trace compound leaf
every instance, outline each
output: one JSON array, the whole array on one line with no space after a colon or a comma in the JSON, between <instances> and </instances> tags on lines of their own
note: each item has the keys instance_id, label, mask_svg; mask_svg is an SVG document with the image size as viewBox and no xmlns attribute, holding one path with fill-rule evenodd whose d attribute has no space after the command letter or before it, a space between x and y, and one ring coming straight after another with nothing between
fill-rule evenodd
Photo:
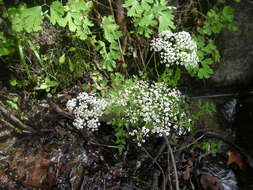
<instances>
[{"instance_id":1,"label":"compound leaf","mask_svg":"<svg viewBox=\"0 0 253 190\"><path fill-rule=\"evenodd\" d=\"M161 15L159 17L159 26L158 31L159 33L165 30L171 29L175 29L176 28L173 21L174 17L174 15L172 13L168 12L163 12L165 13L161 13Z\"/></svg>"},{"instance_id":2,"label":"compound leaf","mask_svg":"<svg viewBox=\"0 0 253 190\"><path fill-rule=\"evenodd\" d=\"M62 4L58 1L55 1L51 4L50 9L50 20L53 25L55 25L57 22L60 26L65 27L66 25L66 21L65 23L63 18L64 14L64 8Z\"/></svg>"},{"instance_id":3,"label":"compound leaf","mask_svg":"<svg viewBox=\"0 0 253 190\"><path fill-rule=\"evenodd\" d=\"M9 18L12 24L12 29L16 32L18 32L25 31L29 33L33 32L37 32L41 29L41 25L43 20L43 14L41 8L41 6L34 6L36 7L28 8L23 7L17 8L12 8L8 10L8 12Z\"/></svg>"},{"instance_id":4,"label":"compound leaf","mask_svg":"<svg viewBox=\"0 0 253 190\"><path fill-rule=\"evenodd\" d=\"M122 34L119 29L119 27L115 22L114 18L111 16L107 16L109 17L103 17L102 23L102 27L104 31L104 35L106 40L107 40L111 43L114 43L116 39L116 43L118 38L119 39L122 35Z\"/></svg>"},{"instance_id":5,"label":"compound leaf","mask_svg":"<svg viewBox=\"0 0 253 190\"><path fill-rule=\"evenodd\" d=\"M41 29L42 19L42 13L41 6L35 6L37 7L28 8L23 10L21 14L23 22L23 29L27 31L28 33L33 32L37 32Z\"/></svg>"}]
</instances>

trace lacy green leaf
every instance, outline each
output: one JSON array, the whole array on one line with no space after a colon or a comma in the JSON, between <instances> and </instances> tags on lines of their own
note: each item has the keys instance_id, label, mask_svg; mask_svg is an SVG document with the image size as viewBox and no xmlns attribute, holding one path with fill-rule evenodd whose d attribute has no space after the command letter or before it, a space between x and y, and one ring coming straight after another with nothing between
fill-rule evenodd
<instances>
[{"instance_id":1,"label":"lacy green leaf","mask_svg":"<svg viewBox=\"0 0 253 190\"><path fill-rule=\"evenodd\" d=\"M136 16L140 16L143 10L142 9L142 8L140 4L137 0L126 0L124 4L123 5L124 8L127 8L128 12L127 11L127 15L131 17Z\"/></svg>"},{"instance_id":2,"label":"lacy green leaf","mask_svg":"<svg viewBox=\"0 0 253 190\"><path fill-rule=\"evenodd\" d=\"M225 6L223 9L222 13L223 17L227 20L226 21L232 22L230 21L233 21L234 17L233 15L234 9L233 8L229 6Z\"/></svg>"},{"instance_id":3,"label":"lacy green leaf","mask_svg":"<svg viewBox=\"0 0 253 190\"><path fill-rule=\"evenodd\" d=\"M165 13L161 13L161 15L159 17L159 26L158 31L159 33L165 30L171 29L175 29L176 28L173 21L174 17L174 15L172 13L168 12L163 12Z\"/></svg>"},{"instance_id":4,"label":"lacy green leaf","mask_svg":"<svg viewBox=\"0 0 253 190\"><path fill-rule=\"evenodd\" d=\"M91 1L86 2L75 0L69 0L66 6L65 5L65 10L67 13L66 17L64 18L66 21L70 31L72 32L76 32L76 36L80 38L81 40L85 40L91 32L90 27L94 25L93 24L88 18L89 13L93 5Z\"/></svg>"},{"instance_id":5,"label":"lacy green leaf","mask_svg":"<svg viewBox=\"0 0 253 190\"><path fill-rule=\"evenodd\" d=\"M8 55L14 52L15 51L14 46L15 48L14 44L14 41L12 40L10 40L5 37L3 32L0 32L0 57L3 56Z\"/></svg>"},{"instance_id":6,"label":"lacy green leaf","mask_svg":"<svg viewBox=\"0 0 253 190\"><path fill-rule=\"evenodd\" d=\"M117 39L119 39L122 35L122 34L119 29L119 27L115 22L114 18L111 16L107 16L109 17L103 17L102 22L102 27L104 31L104 35L106 40L111 43L115 43L115 40L117 43Z\"/></svg>"},{"instance_id":7,"label":"lacy green leaf","mask_svg":"<svg viewBox=\"0 0 253 190\"><path fill-rule=\"evenodd\" d=\"M33 32L37 32L41 29L41 25L43 20L43 14L41 8L41 6L35 6L37 7L27 8L23 7L17 8L12 8L8 10L8 12L9 18L12 24L12 29L16 32L18 32L25 31L29 33Z\"/></svg>"},{"instance_id":8,"label":"lacy green leaf","mask_svg":"<svg viewBox=\"0 0 253 190\"><path fill-rule=\"evenodd\" d=\"M29 33L32 32L37 32L41 29L42 19L42 13L41 6L35 6L37 7L28 8L23 10L21 14L22 19L23 23L23 29Z\"/></svg>"},{"instance_id":9,"label":"lacy green leaf","mask_svg":"<svg viewBox=\"0 0 253 190\"><path fill-rule=\"evenodd\" d=\"M65 23L63 18L64 14L64 8L62 4L58 1L56 1L52 3L50 7L50 20L53 25L55 25L57 22L60 26L65 27L66 25L66 21Z\"/></svg>"}]
</instances>

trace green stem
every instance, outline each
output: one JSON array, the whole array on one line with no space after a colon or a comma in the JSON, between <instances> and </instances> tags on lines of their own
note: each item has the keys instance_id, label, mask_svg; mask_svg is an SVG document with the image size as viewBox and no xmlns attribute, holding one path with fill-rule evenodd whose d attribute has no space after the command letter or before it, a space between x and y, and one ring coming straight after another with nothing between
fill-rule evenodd
<instances>
[{"instance_id":1,"label":"green stem","mask_svg":"<svg viewBox=\"0 0 253 190\"><path fill-rule=\"evenodd\" d=\"M26 62L24 53L23 48L21 42L21 40L19 40L18 43L18 48L20 56L20 60L24 68L26 73L28 76L28 78L31 78L31 74L29 70L29 67Z\"/></svg>"}]
</instances>

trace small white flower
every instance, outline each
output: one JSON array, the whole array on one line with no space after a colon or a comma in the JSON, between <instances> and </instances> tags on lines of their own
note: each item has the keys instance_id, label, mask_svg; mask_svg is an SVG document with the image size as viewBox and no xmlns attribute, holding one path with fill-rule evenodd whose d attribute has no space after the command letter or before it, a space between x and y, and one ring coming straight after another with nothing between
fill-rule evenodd
<instances>
[{"instance_id":1,"label":"small white flower","mask_svg":"<svg viewBox=\"0 0 253 190\"><path fill-rule=\"evenodd\" d=\"M197 55L197 47L196 43L192 40L191 36L188 32L184 31L175 33L173 33L170 31L164 31L159 34L159 38L153 39L150 45L152 50L160 53L161 61L163 63L165 63L166 67L170 67L172 65L181 65L186 67L188 66L197 67L198 65L199 59Z\"/></svg>"},{"instance_id":2,"label":"small white flower","mask_svg":"<svg viewBox=\"0 0 253 190\"><path fill-rule=\"evenodd\" d=\"M176 89L169 88L163 83L149 83L145 81L139 81L129 87L125 88L116 95L114 94L104 98L96 96L95 94L81 93L75 98L68 101L67 108L75 115L75 119L73 123L77 128L81 129L85 127L92 131L96 131L100 125L99 121L105 110L110 109L110 106L114 105L124 108L124 114L122 114L122 121L128 123L129 135L137 142L139 146L147 140L145 139L149 137L153 134L164 135L169 136L173 127L176 131L176 135L181 135L185 130L181 124L184 123L189 123L189 118L183 109L181 112L180 105L185 102L185 97Z\"/></svg>"}]
</instances>

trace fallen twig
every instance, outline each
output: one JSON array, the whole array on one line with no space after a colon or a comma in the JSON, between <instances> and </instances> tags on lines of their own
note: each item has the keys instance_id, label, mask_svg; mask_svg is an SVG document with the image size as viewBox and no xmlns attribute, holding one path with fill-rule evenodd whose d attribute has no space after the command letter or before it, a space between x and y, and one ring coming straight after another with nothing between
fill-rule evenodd
<instances>
[{"instance_id":1,"label":"fallen twig","mask_svg":"<svg viewBox=\"0 0 253 190\"><path fill-rule=\"evenodd\" d=\"M0 119L0 123L1 121L4 125L5 126L11 130L12 132L13 130L18 133L22 133L22 131L21 130L17 128L9 122L3 119Z\"/></svg>"},{"instance_id":2,"label":"fallen twig","mask_svg":"<svg viewBox=\"0 0 253 190\"><path fill-rule=\"evenodd\" d=\"M166 180L170 181L169 182L169 184L170 190L174 189L172 187L172 186L170 174L171 174L170 169L170 158L169 149L168 147L167 160L167 175Z\"/></svg>"},{"instance_id":3,"label":"fallen twig","mask_svg":"<svg viewBox=\"0 0 253 190\"><path fill-rule=\"evenodd\" d=\"M154 161L154 159L147 150L143 147L142 146L143 151L149 156L147 157L150 157L158 167L161 172L163 177L162 190L166 190L166 179L165 174L162 168L158 162L156 161Z\"/></svg>"},{"instance_id":4,"label":"fallen twig","mask_svg":"<svg viewBox=\"0 0 253 190\"><path fill-rule=\"evenodd\" d=\"M161 154L164 150L166 146L166 143L163 143L158 152L158 153L154 159L153 158L152 165L157 161L157 160Z\"/></svg>"},{"instance_id":5,"label":"fallen twig","mask_svg":"<svg viewBox=\"0 0 253 190\"><path fill-rule=\"evenodd\" d=\"M50 106L51 106L54 111L60 115L69 119L73 120L74 118L73 114L69 113L70 112L65 111L52 101L50 95L47 96L47 101Z\"/></svg>"},{"instance_id":6,"label":"fallen twig","mask_svg":"<svg viewBox=\"0 0 253 190\"><path fill-rule=\"evenodd\" d=\"M160 171L156 169L153 173L153 177L151 190L155 190L159 189L159 181Z\"/></svg>"},{"instance_id":7,"label":"fallen twig","mask_svg":"<svg viewBox=\"0 0 253 190\"><path fill-rule=\"evenodd\" d=\"M168 140L166 135L164 133L163 136L164 138L169 151L172 162L173 167L175 175L176 186L176 190L180 190L179 186L179 182L178 177L176 164L174 155L170 144Z\"/></svg>"},{"instance_id":8,"label":"fallen twig","mask_svg":"<svg viewBox=\"0 0 253 190\"><path fill-rule=\"evenodd\" d=\"M35 132L35 130L31 127L21 122L18 118L13 115L6 109L4 104L0 101L0 111L4 117L8 118L8 119L14 123L17 127L18 128L22 131L27 130L29 132Z\"/></svg>"},{"instance_id":9,"label":"fallen twig","mask_svg":"<svg viewBox=\"0 0 253 190\"><path fill-rule=\"evenodd\" d=\"M118 147L116 146L110 145L102 144L91 142L89 142L89 144L97 146L100 146L109 148L118 149Z\"/></svg>"},{"instance_id":10,"label":"fallen twig","mask_svg":"<svg viewBox=\"0 0 253 190\"><path fill-rule=\"evenodd\" d=\"M176 150L176 152L180 152L185 149L190 147L191 146L195 144L205 136L203 135L202 135L199 137L191 143L187 144L187 145L180 148Z\"/></svg>"}]
</instances>

